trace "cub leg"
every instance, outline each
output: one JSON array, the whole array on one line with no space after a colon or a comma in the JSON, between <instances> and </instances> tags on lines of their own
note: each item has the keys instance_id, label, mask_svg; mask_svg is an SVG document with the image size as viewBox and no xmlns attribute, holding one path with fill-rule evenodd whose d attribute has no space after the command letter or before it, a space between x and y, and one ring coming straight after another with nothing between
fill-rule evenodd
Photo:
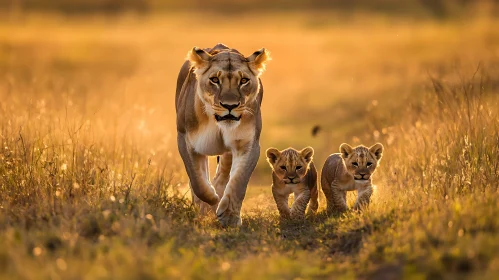
<instances>
[{"instance_id":1,"label":"cub leg","mask_svg":"<svg viewBox=\"0 0 499 280\"><path fill-rule=\"evenodd\" d=\"M310 191L310 202L309 207L307 213L310 214L315 214L317 211L319 205L318 200L318 189L317 184L316 182L314 186Z\"/></svg>"},{"instance_id":2,"label":"cub leg","mask_svg":"<svg viewBox=\"0 0 499 280\"><path fill-rule=\"evenodd\" d=\"M321 186L326 199L326 210L327 214L331 214L333 211L333 202L332 198L333 194L332 193L331 182L326 178L324 170L323 170L321 178Z\"/></svg>"},{"instance_id":3,"label":"cub leg","mask_svg":"<svg viewBox=\"0 0 499 280\"><path fill-rule=\"evenodd\" d=\"M333 185L332 192L333 207L333 211L336 211L340 213L347 211L348 209L346 198L347 192L342 190L341 190Z\"/></svg>"},{"instance_id":4,"label":"cub leg","mask_svg":"<svg viewBox=\"0 0 499 280\"><path fill-rule=\"evenodd\" d=\"M288 219L292 216L291 215L290 209L288 205L289 194L282 194L278 193L278 192L274 186L272 186L272 190L273 196L275 201L281 218L284 219Z\"/></svg>"},{"instance_id":5,"label":"cub leg","mask_svg":"<svg viewBox=\"0 0 499 280\"><path fill-rule=\"evenodd\" d=\"M346 191L339 190L335 184L328 181L324 175L321 180L322 186L323 191L325 195L327 204L327 208L326 213L331 214L334 212L345 212L348 208L346 201Z\"/></svg>"},{"instance_id":6,"label":"cub leg","mask_svg":"<svg viewBox=\"0 0 499 280\"><path fill-rule=\"evenodd\" d=\"M306 207L310 200L311 194L309 189L304 189L300 192L295 193L295 199L291 207L291 217L294 218L300 219L304 218Z\"/></svg>"},{"instance_id":7,"label":"cub leg","mask_svg":"<svg viewBox=\"0 0 499 280\"><path fill-rule=\"evenodd\" d=\"M359 210L364 206L368 206L370 201L370 198L373 192L372 184L371 186L370 184L366 186L361 187L363 188L358 188L358 196L356 201L352 209Z\"/></svg>"}]
</instances>

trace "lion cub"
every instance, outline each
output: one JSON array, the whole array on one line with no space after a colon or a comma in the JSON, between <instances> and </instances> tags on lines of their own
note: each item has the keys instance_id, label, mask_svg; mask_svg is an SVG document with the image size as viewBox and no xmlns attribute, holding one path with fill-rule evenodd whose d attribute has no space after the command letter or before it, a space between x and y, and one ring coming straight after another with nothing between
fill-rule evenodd
<instances>
[{"instance_id":1,"label":"lion cub","mask_svg":"<svg viewBox=\"0 0 499 280\"><path fill-rule=\"evenodd\" d=\"M349 145L345 143L340 145L340 153L330 155L327 159L323 167L321 175L321 185L327 201L327 212L330 213L334 211L343 212L348 209L346 199L346 192L357 190L358 196L353 208L357 210L364 205L368 205L373 192L372 181L372 176L380 162L383 152L383 145L378 143L368 148L362 145L353 148Z\"/></svg>"},{"instance_id":2,"label":"lion cub","mask_svg":"<svg viewBox=\"0 0 499 280\"><path fill-rule=\"evenodd\" d=\"M272 191L281 218L304 218L305 214L305 210L310 200L309 213L315 213L318 207L317 171L312 161L314 152L313 148L307 147L300 151L290 148L280 151L274 148L269 148L266 152L268 162L273 170L272 175L273 178ZM288 205L288 197L293 192L295 199L290 209Z\"/></svg>"}]
</instances>

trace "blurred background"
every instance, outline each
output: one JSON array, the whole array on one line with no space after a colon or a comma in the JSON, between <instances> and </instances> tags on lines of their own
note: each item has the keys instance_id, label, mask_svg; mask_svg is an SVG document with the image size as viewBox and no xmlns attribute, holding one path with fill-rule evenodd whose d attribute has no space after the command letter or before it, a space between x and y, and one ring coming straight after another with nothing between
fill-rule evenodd
<instances>
[{"instance_id":1,"label":"blurred background","mask_svg":"<svg viewBox=\"0 0 499 280\"><path fill-rule=\"evenodd\" d=\"M193 46L211 47L220 42L247 54L264 47L271 51L273 58L262 78L265 89L263 112L262 155L252 182L267 185L270 181L269 169L264 160L264 150L271 146L283 149L290 146L300 149L309 145L316 149L316 160L319 166L330 153L336 152L342 142L371 145L375 141L384 141L388 148L395 138L389 131L404 116L409 105L431 85L431 77L445 78L448 73L472 74L479 64L489 68L499 62L499 25L497 21L498 1L444 0L312 1L233 1L87 0L5 0L0 3L0 94L4 134L21 129L42 139L61 134L51 139L67 138L73 132L83 144L99 146L102 153L111 154L102 160L116 164L120 158L137 154L137 160L159 162L174 162L183 175L176 148L174 101L175 81L186 54Z\"/></svg>"},{"instance_id":2,"label":"blurred background","mask_svg":"<svg viewBox=\"0 0 499 280\"><path fill-rule=\"evenodd\" d=\"M348 0L243 1L77 0L0 0L0 277L27 279L260 279L330 279L332 274L345 279L458 279L468 276L477 279L498 279L499 271L499 190L499 1L465 0ZM203 218L191 204L184 167L177 152L174 99L177 74L188 52L195 46L206 48L221 42L248 55L265 46L273 58L262 77L265 90L262 111L261 157L252 177L242 209L243 227L236 230L221 229L213 214ZM316 152L314 159L319 170L327 156L338 151L340 143L371 145L379 140L386 148L375 178L375 191L368 211L330 217L324 216L325 200L321 194L319 215L297 223L281 223L270 191L271 170L265 160L265 149L312 146ZM355 200L355 192L346 196L351 206Z\"/></svg>"},{"instance_id":3,"label":"blurred background","mask_svg":"<svg viewBox=\"0 0 499 280\"><path fill-rule=\"evenodd\" d=\"M108 14L126 12L131 12L147 14L162 12L197 11L203 12L210 11L224 14L269 11L277 12L288 11L318 10L347 11L366 11L397 14L404 16L433 16L440 17L453 16L468 10L472 6L498 3L494 0L480 0L476 1L470 0L407 0L403 1L389 0L377 0L373 1L359 0L313 0L307 1L303 0L289 1L278 0L274 1L252 0L233 1L221 0L206 1L194 0L178 1L164 0L61 0L6 0L2 5L4 9L16 12L37 11L48 11L72 14L104 13Z\"/></svg>"}]
</instances>

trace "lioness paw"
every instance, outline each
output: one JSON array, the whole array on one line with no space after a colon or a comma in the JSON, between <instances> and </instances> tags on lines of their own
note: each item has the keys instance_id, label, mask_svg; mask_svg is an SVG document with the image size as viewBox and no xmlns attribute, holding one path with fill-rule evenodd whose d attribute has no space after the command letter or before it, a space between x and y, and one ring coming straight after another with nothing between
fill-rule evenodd
<instances>
[{"instance_id":1,"label":"lioness paw","mask_svg":"<svg viewBox=\"0 0 499 280\"><path fill-rule=\"evenodd\" d=\"M217 216L217 218L223 227L236 227L241 226L242 222L241 218L240 217L239 212L235 207L231 207L231 201L229 196L224 196L221 200L218 207L216 212Z\"/></svg>"}]
</instances>

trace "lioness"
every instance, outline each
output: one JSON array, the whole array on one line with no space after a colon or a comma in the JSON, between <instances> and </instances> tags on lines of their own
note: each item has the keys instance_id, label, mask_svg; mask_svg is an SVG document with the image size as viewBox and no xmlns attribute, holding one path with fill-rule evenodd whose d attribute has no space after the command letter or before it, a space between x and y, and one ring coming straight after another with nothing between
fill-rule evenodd
<instances>
[{"instance_id":1,"label":"lioness","mask_svg":"<svg viewBox=\"0 0 499 280\"><path fill-rule=\"evenodd\" d=\"M361 206L369 204L371 196L373 192L372 181L372 176L376 169L382 157L383 151L383 145L378 143L368 148L362 145L353 148L344 142L340 147L340 153L330 155L327 159L323 167L321 174L321 185L327 201L327 212L330 213L334 211L343 212L348 209L346 199L346 192L357 190L358 196L353 208L358 210Z\"/></svg>"},{"instance_id":2,"label":"lioness","mask_svg":"<svg viewBox=\"0 0 499 280\"><path fill-rule=\"evenodd\" d=\"M312 160L314 151L310 146L300 151L290 148L280 151L274 148L269 148L266 152L268 162L273 170L272 175L273 180L272 191L280 216L285 219L290 218L304 218L306 208L310 200L309 213L316 213L318 206L317 171ZM290 209L288 205L288 201L290 193L294 193L294 201Z\"/></svg>"},{"instance_id":3,"label":"lioness","mask_svg":"<svg viewBox=\"0 0 499 280\"><path fill-rule=\"evenodd\" d=\"M177 82L176 97L177 129L178 134L177 139L179 151L184 163L189 179L194 202L200 205L205 202L214 207L219 221L224 226L237 226L241 224L240 212L249 179L257 163L260 152L259 140L262 124L260 109L263 96L263 88L259 77L263 72L270 55L264 48L245 58L241 53L222 44L218 44L211 49L202 49L195 47L188 52L187 59L180 71ZM219 155L217 170L212 185L210 181L207 156Z\"/></svg>"}]
</instances>

